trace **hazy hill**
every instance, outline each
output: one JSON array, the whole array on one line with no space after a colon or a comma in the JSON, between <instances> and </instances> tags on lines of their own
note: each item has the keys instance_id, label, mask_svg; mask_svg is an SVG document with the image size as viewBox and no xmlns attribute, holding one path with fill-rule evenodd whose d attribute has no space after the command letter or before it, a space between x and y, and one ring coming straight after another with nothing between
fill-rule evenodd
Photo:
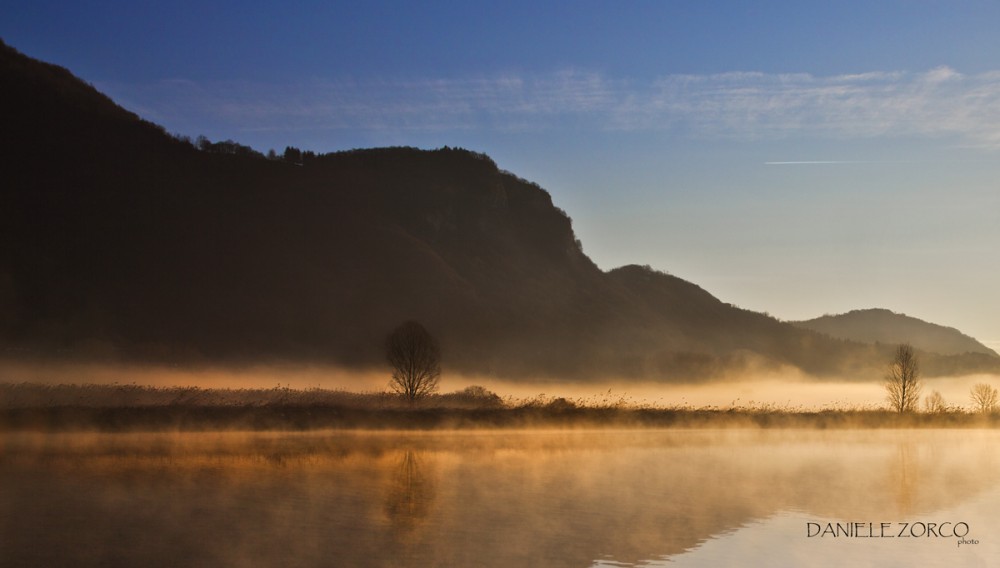
<instances>
[{"instance_id":1,"label":"hazy hill","mask_svg":"<svg viewBox=\"0 0 1000 568\"><path fill-rule=\"evenodd\" d=\"M908 343L921 350L944 355L959 355L967 353L975 353L998 357L997 353L956 329L935 324L884 309L868 309L853 311L838 315L827 315L807 321L793 322L796 326L827 334L834 337L869 343L887 343L891 344Z\"/></svg>"},{"instance_id":2,"label":"hazy hill","mask_svg":"<svg viewBox=\"0 0 1000 568\"><path fill-rule=\"evenodd\" d=\"M487 156L463 150L376 149L269 160L233 142L195 144L174 138L119 106L63 69L33 60L0 43L0 156L0 351L8 357L132 360L182 364L293 361L363 366L382 365L382 339L391 328L406 319L418 319L441 339L448 369L529 378L644 377L671 380L712 377L725 372L793 365L818 375L836 374L868 379L885 365L890 348L839 340L725 304L693 284L644 267L630 266L603 273L581 250L568 217L541 187L499 169ZM1000 367L996 361L954 355L938 367L961 372Z\"/></svg>"}]
</instances>

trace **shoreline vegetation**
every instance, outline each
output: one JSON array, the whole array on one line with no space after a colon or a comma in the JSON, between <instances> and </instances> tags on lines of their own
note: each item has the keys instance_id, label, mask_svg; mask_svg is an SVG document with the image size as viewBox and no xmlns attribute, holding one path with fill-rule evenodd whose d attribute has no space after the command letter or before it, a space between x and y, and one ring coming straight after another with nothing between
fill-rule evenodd
<instances>
[{"instance_id":1,"label":"shoreline vegetation","mask_svg":"<svg viewBox=\"0 0 1000 568\"><path fill-rule=\"evenodd\" d=\"M316 388L300 389L278 386L268 389L220 389L193 387L158 387L129 384L72 384L0 383L0 432L59 432L74 431L121 432L204 431L231 430L247 431L372 430L446 430L455 429L718 428L991 428L1000 426L1000 413L980 413L954 407L928 412L896 412L880 406L838 406L818 409L736 401L726 406L670 406L633 402L625 395L606 395L579 399L539 396L525 399L504 398L478 385L451 393L429 395L412 404L397 394L382 392L354 392Z\"/></svg>"}]
</instances>

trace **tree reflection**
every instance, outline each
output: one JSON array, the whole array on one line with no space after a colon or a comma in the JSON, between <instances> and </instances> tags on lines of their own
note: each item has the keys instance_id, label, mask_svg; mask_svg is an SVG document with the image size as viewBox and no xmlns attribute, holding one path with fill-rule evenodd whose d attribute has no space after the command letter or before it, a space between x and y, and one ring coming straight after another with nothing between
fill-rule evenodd
<instances>
[{"instance_id":1,"label":"tree reflection","mask_svg":"<svg viewBox=\"0 0 1000 568\"><path fill-rule=\"evenodd\" d=\"M411 450L407 450L402 453L389 481L384 510L397 533L409 533L424 522L429 514L434 497L434 485L427 473L426 458Z\"/></svg>"},{"instance_id":2,"label":"tree reflection","mask_svg":"<svg viewBox=\"0 0 1000 568\"><path fill-rule=\"evenodd\" d=\"M888 468L888 476L887 483L892 489L898 511L904 515L912 513L916 507L917 498L922 494L920 484L921 473L918 461L917 450L912 443L902 442L897 447L897 451ZM933 491L926 487L925 496L933 498Z\"/></svg>"}]
</instances>

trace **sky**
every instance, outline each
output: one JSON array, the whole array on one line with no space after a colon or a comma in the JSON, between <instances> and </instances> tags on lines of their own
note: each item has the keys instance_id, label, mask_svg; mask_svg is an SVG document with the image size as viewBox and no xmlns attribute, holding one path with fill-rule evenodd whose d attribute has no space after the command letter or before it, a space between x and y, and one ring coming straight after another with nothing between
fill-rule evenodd
<instances>
[{"instance_id":1,"label":"sky","mask_svg":"<svg viewBox=\"0 0 1000 568\"><path fill-rule=\"evenodd\" d=\"M0 0L0 38L27 55L64 66L127 108L177 134L234 140L263 151L291 146L322 152L377 146L462 147L489 154L500 167L542 185L571 217L585 252L604 270L631 263L644 264L694 282L726 302L792 321L876 306L954 327L1000 350L1000 261L1000 57L1000 3L952 1L828 2L797 1L525 2L193 2Z\"/></svg>"}]
</instances>

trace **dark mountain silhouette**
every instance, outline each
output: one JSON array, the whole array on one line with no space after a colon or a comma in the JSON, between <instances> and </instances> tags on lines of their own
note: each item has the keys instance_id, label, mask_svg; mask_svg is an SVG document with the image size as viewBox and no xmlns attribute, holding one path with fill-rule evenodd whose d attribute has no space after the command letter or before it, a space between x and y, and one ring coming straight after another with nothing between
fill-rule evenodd
<instances>
[{"instance_id":1,"label":"dark mountain silhouette","mask_svg":"<svg viewBox=\"0 0 1000 568\"><path fill-rule=\"evenodd\" d=\"M882 370L892 348L839 340L725 304L693 284L645 267L630 266L603 273L581 250L568 217L539 186L499 169L488 156L464 150L395 148L350 151L318 156L291 148L272 160L234 142L182 141L120 107L64 69L30 59L0 43L0 111L5 132L0 142L0 348L10 358L125 360L176 364L282 362L332 363L359 367L383 364L382 340L399 322L416 319L440 339L446 370L530 378L644 377L671 380L713 377L729 372L792 365L814 374L868 378ZM946 368L963 372L1000 368L996 361L961 356L947 358Z\"/></svg>"},{"instance_id":2,"label":"dark mountain silhouette","mask_svg":"<svg viewBox=\"0 0 1000 568\"><path fill-rule=\"evenodd\" d=\"M892 344L909 343L919 350L945 355L959 355L969 353L983 354L995 357L1000 357L996 352L956 329L926 322L922 320L883 309L866 309L853 311L838 315L827 315L807 321L792 322L798 327L824 333L833 337L868 343L887 343Z\"/></svg>"}]
</instances>

